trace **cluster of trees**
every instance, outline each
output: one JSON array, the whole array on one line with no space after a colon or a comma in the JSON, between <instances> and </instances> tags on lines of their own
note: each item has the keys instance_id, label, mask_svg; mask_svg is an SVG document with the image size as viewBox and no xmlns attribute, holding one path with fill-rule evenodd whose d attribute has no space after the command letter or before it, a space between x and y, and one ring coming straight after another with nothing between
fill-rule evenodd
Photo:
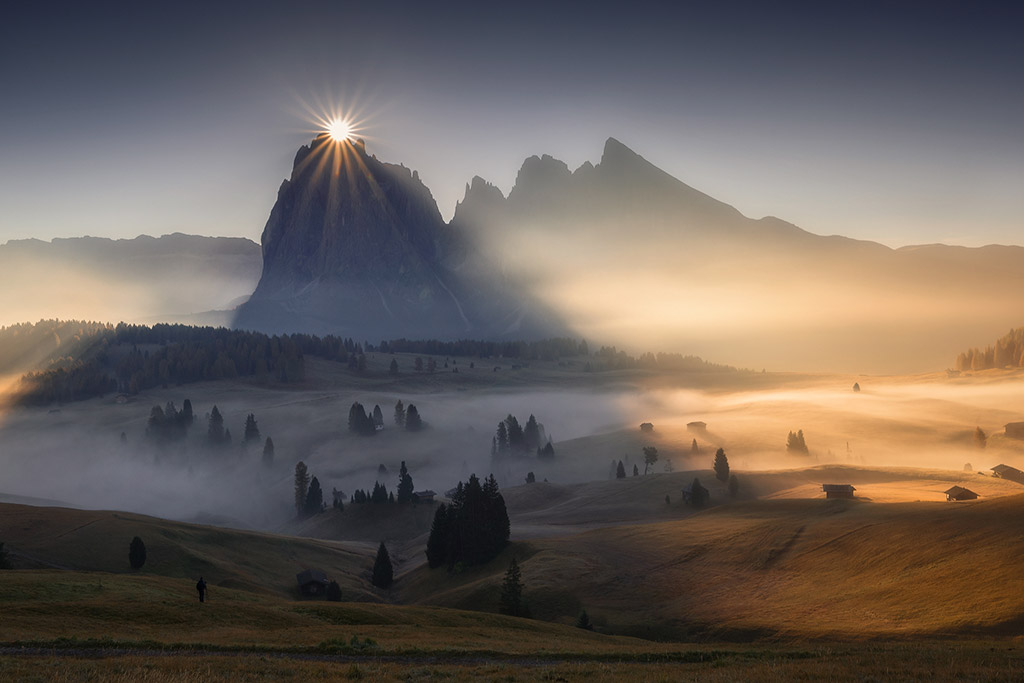
<instances>
[{"instance_id":1,"label":"cluster of trees","mask_svg":"<svg viewBox=\"0 0 1024 683\"><path fill-rule=\"evenodd\" d=\"M0 327L0 372L5 373L23 371L27 368L67 367L73 365L79 358L96 354L109 339L113 327L109 324L71 320L65 321L50 319L32 323L24 323Z\"/></svg>"},{"instance_id":2,"label":"cluster of trees","mask_svg":"<svg viewBox=\"0 0 1024 683\"><path fill-rule=\"evenodd\" d=\"M310 477L308 469L304 462L300 461L296 465L294 479L294 503L297 515L300 519L316 515L325 509L325 504L323 500L323 492L318 479L314 476Z\"/></svg>"},{"instance_id":3,"label":"cluster of trees","mask_svg":"<svg viewBox=\"0 0 1024 683\"><path fill-rule=\"evenodd\" d=\"M379 405L375 405L369 414L359 402L354 402L350 409L348 420L348 430L353 433L365 436L371 436L384 429L384 420L383 413ZM402 401L398 400L394 408L393 419L397 427L412 431L420 431L424 425L416 406L410 403L406 409Z\"/></svg>"},{"instance_id":4,"label":"cluster of trees","mask_svg":"<svg viewBox=\"0 0 1024 683\"><path fill-rule=\"evenodd\" d=\"M190 399L186 398L179 412L174 403L170 401L162 408L158 405L152 408L147 422L146 437L159 444L177 441L185 438L188 428L192 426L194 418L192 405Z\"/></svg>"},{"instance_id":5,"label":"cluster of trees","mask_svg":"<svg viewBox=\"0 0 1024 683\"><path fill-rule=\"evenodd\" d=\"M493 475L489 476L482 485L476 475L471 475L466 483L459 482L448 506L443 504L437 508L428 540L426 554L430 568L446 566L451 570L460 565L468 566L486 563L498 555L508 543L510 528L506 505Z\"/></svg>"},{"instance_id":6,"label":"cluster of trees","mask_svg":"<svg viewBox=\"0 0 1024 683\"><path fill-rule=\"evenodd\" d=\"M786 447L787 451L807 455L809 452L804 436L802 428L795 433L791 431L788 433Z\"/></svg>"},{"instance_id":7,"label":"cluster of trees","mask_svg":"<svg viewBox=\"0 0 1024 683\"><path fill-rule=\"evenodd\" d=\"M414 483L406 465L402 460L399 473L399 479L396 490L398 494L388 492L385 484L376 481L372 492L368 493L364 490L358 489L354 492L351 499L353 503L397 503L402 504L414 502ZM387 471L382 464L380 470Z\"/></svg>"},{"instance_id":8,"label":"cluster of trees","mask_svg":"<svg viewBox=\"0 0 1024 683\"><path fill-rule=\"evenodd\" d=\"M542 424L538 423L534 415L530 415L524 428L513 414L509 414L505 419L498 423L496 433L492 440L491 456L502 456L535 452L538 457L554 457L555 452L550 440L547 436Z\"/></svg>"},{"instance_id":9,"label":"cluster of trees","mask_svg":"<svg viewBox=\"0 0 1024 683\"><path fill-rule=\"evenodd\" d=\"M997 340L994 345L988 347L983 351L977 348L970 349L959 354L956 360L956 369L962 371L973 371L996 368L1015 367L1024 367L1024 328L1012 329L1005 335Z\"/></svg>"},{"instance_id":10,"label":"cluster of trees","mask_svg":"<svg viewBox=\"0 0 1024 683\"><path fill-rule=\"evenodd\" d=\"M551 338L538 341L508 341L504 342L469 340L461 340L452 342L433 340L414 340L400 339L383 342L377 347L378 351L385 353L412 353L430 356L475 357L480 358L501 357L525 360L555 360L561 357L590 355L586 341L569 338Z\"/></svg>"},{"instance_id":11,"label":"cluster of trees","mask_svg":"<svg viewBox=\"0 0 1024 683\"><path fill-rule=\"evenodd\" d=\"M697 356L674 353L656 353L647 352L636 358L613 346L602 346L594 355L596 360L603 361L603 365L587 366L593 369L620 370L642 368L666 371L737 372L736 367L708 362Z\"/></svg>"}]
</instances>

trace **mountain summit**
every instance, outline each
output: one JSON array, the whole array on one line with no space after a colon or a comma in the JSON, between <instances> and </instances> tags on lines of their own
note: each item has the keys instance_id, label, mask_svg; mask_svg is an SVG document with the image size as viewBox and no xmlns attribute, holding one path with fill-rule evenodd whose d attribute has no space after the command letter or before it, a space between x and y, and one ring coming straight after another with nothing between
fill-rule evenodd
<instances>
[{"instance_id":1,"label":"mountain summit","mask_svg":"<svg viewBox=\"0 0 1024 683\"><path fill-rule=\"evenodd\" d=\"M290 179L283 182L262 236L263 268L261 279L250 301L239 309L235 326L275 332L297 331L340 334L361 339L408 337L431 338L534 336L553 333L563 329L511 283L499 277L466 235L443 221L431 194L415 172L403 166L383 162L366 152L363 142L338 142L323 134L297 152Z\"/></svg>"}]
</instances>

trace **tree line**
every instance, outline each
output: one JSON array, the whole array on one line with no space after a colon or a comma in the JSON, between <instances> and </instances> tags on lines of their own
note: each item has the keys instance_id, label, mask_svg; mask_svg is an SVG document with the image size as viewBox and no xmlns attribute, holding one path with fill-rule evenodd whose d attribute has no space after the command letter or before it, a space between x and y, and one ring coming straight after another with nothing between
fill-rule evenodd
<instances>
[{"instance_id":1,"label":"tree line","mask_svg":"<svg viewBox=\"0 0 1024 683\"><path fill-rule=\"evenodd\" d=\"M969 349L959 354L955 364L957 371L973 371L997 368L1014 367L1024 367L1024 327L1010 330L1007 334L995 341L994 345L987 346L984 350L977 348Z\"/></svg>"}]
</instances>

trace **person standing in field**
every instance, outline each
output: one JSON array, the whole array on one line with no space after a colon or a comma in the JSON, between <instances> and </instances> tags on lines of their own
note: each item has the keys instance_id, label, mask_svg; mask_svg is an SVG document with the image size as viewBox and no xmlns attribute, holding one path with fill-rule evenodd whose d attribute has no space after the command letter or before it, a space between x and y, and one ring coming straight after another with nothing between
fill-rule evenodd
<instances>
[{"instance_id":1,"label":"person standing in field","mask_svg":"<svg viewBox=\"0 0 1024 683\"><path fill-rule=\"evenodd\" d=\"M197 582L196 586L199 596L199 600L201 603L205 602L205 597L206 593L207 585L203 577L200 577L199 581Z\"/></svg>"}]
</instances>

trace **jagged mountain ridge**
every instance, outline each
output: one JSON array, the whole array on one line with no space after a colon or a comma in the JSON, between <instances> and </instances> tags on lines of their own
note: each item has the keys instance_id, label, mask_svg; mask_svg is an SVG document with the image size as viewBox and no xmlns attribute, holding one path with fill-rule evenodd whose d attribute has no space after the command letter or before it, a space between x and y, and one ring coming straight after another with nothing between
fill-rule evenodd
<instances>
[{"instance_id":1,"label":"jagged mountain ridge","mask_svg":"<svg viewBox=\"0 0 1024 683\"><path fill-rule=\"evenodd\" d=\"M432 196L415 171L368 156L362 142L335 142L323 134L297 152L291 177L283 183L262 236L264 270L252 298L239 309L234 325L272 332L334 333L364 339L408 337L452 339L462 337L535 337L563 333L566 328L524 289L497 273L467 236L443 220Z\"/></svg>"}]
</instances>

